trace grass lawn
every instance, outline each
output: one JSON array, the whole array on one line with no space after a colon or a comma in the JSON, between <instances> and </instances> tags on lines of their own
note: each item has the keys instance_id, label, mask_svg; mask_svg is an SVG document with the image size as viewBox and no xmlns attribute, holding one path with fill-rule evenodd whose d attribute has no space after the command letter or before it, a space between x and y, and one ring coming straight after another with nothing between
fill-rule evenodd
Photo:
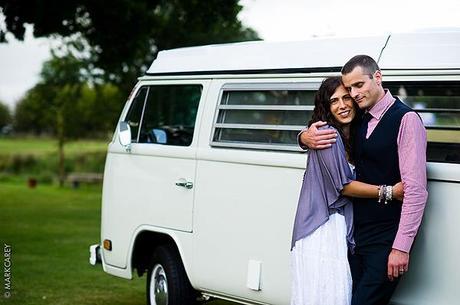
<instances>
[{"instance_id":1,"label":"grass lawn","mask_svg":"<svg viewBox=\"0 0 460 305\"><path fill-rule=\"evenodd\" d=\"M143 278L131 281L115 278L104 273L101 266L94 268L88 264L88 246L99 241L100 206L100 187L82 188L77 190L63 189L53 186L40 185L35 189L27 189L25 184L2 183L0 187L0 240L12 246L12 295L7 304L145 304Z\"/></svg>"},{"instance_id":2,"label":"grass lawn","mask_svg":"<svg viewBox=\"0 0 460 305\"><path fill-rule=\"evenodd\" d=\"M99 186L83 187L76 190L41 184L35 189L28 189L25 183L13 182L2 182L0 186L0 243L10 245L12 249L12 278L12 296L8 299L3 297L4 290L2 280L2 294L0 298L0 304L19 304L88 305L106 304L108 305L125 304L135 305L146 304L145 295L145 276L141 278L136 277L131 281L115 277L104 273L101 266L93 267L88 264L88 248L90 244L99 242L101 189ZM209 305L229 305L234 303L215 301L207 303Z\"/></svg>"}]
</instances>

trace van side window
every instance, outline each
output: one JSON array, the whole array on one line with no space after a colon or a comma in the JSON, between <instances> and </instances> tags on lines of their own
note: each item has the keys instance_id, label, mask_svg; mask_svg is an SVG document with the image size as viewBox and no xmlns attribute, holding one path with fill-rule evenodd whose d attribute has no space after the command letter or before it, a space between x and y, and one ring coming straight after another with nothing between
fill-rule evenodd
<instances>
[{"instance_id":1,"label":"van side window","mask_svg":"<svg viewBox=\"0 0 460 305\"><path fill-rule=\"evenodd\" d=\"M460 163L460 82L456 81L434 81L428 82L418 81L416 82L385 82L384 86L388 88L392 94L398 96L399 99L417 111L422 119L427 130L428 139L427 156L427 161L437 162Z\"/></svg>"},{"instance_id":2,"label":"van side window","mask_svg":"<svg viewBox=\"0 0 460 305\"><path fill-rule=\"evenodd\" d=\"M297 140L297 134L304 127L311 117L314 106L314 91L293 89L287 90L223 90L214 127L214 133L211 144L213 146L235 147L276 150L287 150L298 151Z\"/></svg>"},{"instance_id":3,"label":"van side window","mask_svg":"<svg viewBox=\"0 0 460 305\"><path fill-rule=\"evenodd\" d=\"M125 121L130 125L131 133L131 139L133 143L136 143L138 139L139 127L140 125L145 102L148 90L148 87L143 86L139 89L134 97L129 110L126 116Z\"/></svg>"},{"instance_id":4,"label":"van side window","mask_svg":"<svg viewBox=\"0 0 460 305\"><path fill-rule=\"evenodd\" d=\"M149 86L149 90L143 117L139 139L139 143L150 143L183 146L189 146L192 142L197 112L202 90L202 85L157 85L155 86Z\"/></svg>"}]
</instances>

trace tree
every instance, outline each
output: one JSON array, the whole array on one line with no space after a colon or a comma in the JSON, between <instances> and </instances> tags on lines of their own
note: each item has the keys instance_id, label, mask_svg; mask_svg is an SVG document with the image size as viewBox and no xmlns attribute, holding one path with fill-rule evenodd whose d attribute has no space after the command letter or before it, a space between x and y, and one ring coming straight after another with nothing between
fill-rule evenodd
<instances>
[{"instance_id":1,"label":"tree","mask_svg":"<svg viewBox=\"0 0 460 305\"><path fill-rule=\"evenodd\" d=\"M32 133L36 135L45 134L53 134L55 122L54 123L55 118L50 111L50 105L46 102L51 98L43 84L38 84L27 92L24 97L20 99L16 105L14 112L14 119L13 126L15 131L21 133Z\"/></svg>"},{"instance_id":2,"label":"tree","mask_svg":"<svg viewBox=\"0 0 460 305\"><path fill-rule=\"evenodd\" d=\"M74 112L76 103L81 94L85 81L82 77L82 72L85 68L84 61L78 59L70 52L68 51L63 57L58 57L53 51L51 60L44 63L41 73L41 82L40 84L45 96L48 96L47 102L50 106L50 114L55 116L55 124L54 128L58 141L59 163L59 182L62 187L65 178L64 163L64 145L66 138L71 132L70 126L75 125L75 120L78 120L77 113Z\"/></svg>"},{"instance_id":3,"label":"tree","mask_svg":"<svg viewBox=\"0 0 460 305\"><path fill-rule=\"evenodd\" d=\"M59 163L59 177L60 185L63 185L65 176L64 167L64 144L68 139L106 135L108 130L112 130L120 112L122 95L117 87L109 84L101 84L93 83L91 75L87 73L85 59L77 58L70 50L69 45L57 50L53 50L51 59L44 63L41 73L41 79L35 87L28 91L26 95L17 105L15 113L15 128L20 132L46 133L56 136L58 141ZM62 54L57 55L58 51Z\"/></svg>"},{"instance_id":4,"label":"tree","mask_svg":"<svg viewBox=\"0 0 460 305\"><path fill-rule=\"evenodd\" d=\"M0 0L0 5L6 18L6 30L19 39L24 39L24 23L34 24L34 36L39 37L58 35L67 37L78 32L90 45L93 65L105 71L104 78L122 86L125 92L132 86L137 76L141 74L155 57L159 50L196 45L251 40L258 39L257 34L252 30L243 26L237 17L243 7L238 4L239 0L209 0L205 1L193 0L115 0L111 1L97 0L71 0L65 1L41 0L32 1L18 0ZM5 32L0 37L0 42L5 40Z\"/></svg>"},{"instance_id":5,"label":"tree","mask_svg":"<svg viewBox=\"0 0 460 305\"><path fill-rule=\"evenodd\" d=\"M12 117L9 109L8 106L0 101L0 130L5 126L11 123L12 121Z\"/></svg>"},{"instance_id":6,"label":"tree","mask_svg":"<svg viewBox=\"0 0 460 305\"><path fill-rule=\"evenodd\" d=\"M18 39L23 40L25 32L24 24L33 24L35 37L60 37L68 49L60 54L54 53L53 58L43 66L41 82L31 90L16 108L16 125L19 130L26 130L32 125L36 132L50 132L58 137L61 152L66 138L84 135L86 130L104 130L111 129L117 117L122 106L123 97L132 87L137 77L145 71L159 50L196 45L259 39L253 30L243 26L237 17L242 8L236 0L221 1L217 0L200 1L196 0L70 0L66 1L40 0L31 1L19 0L0 0L0 7L5 17L5 31L0 33L0 42L6 41L6 33L10 33ZM70 48L78 52L69 52ZM63 169L59 177L63 178Z\"/></svg>"},{"instance_id":7,"label":"tree","mask_svg":"<svg viewBox=\"0 0 460 305\"><path fill-rule=\"evenodd\" d=\"M49 68L51 63L47 62L49 77L40 80L38 84L29 90L21 100L17 103L14 114L14 129L19 132L40 135L57 136L58 132L57 125L57 109L62 108L65 124L62 132L66 139L89 138L106 138L112 132L120 114L126 94L122 93L116 85L104 83L100 84L83 81L74 86L75 94L70 94L72 83L52 84L48 79L53 79L53 73ZM67 61L56 57L49 60L55 62L53 66L57 74L66 69L58 66L65 65Z\"/></svg>"}]
</instances>

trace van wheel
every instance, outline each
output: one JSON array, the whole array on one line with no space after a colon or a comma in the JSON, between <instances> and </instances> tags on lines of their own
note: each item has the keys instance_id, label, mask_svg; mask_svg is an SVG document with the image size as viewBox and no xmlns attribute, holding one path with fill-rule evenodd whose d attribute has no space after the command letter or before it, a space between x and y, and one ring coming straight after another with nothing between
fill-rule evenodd
<instances>
[{"instance_id":1,"label":"van wheel","mask_svg":"<svg viewBox=\"0 0 460 305\"><path fill-rule=\"evenodd\" d=\"M188 279L180 257L172 247L166 246L160 246L154 251L148 271L147 284L147 303L150 305L190 305L195 304L196 294Z\"/></svg>"}]
</instances>

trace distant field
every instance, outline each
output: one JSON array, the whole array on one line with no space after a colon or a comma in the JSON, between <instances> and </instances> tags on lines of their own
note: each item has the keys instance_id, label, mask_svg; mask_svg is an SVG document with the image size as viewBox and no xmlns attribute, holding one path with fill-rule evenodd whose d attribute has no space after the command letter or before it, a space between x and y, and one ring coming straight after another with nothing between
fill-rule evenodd
<instances>
[{"instance_id":1,"label":"distant field","mask_svg":"<svg viewBox=\"0 0 460 305\"><path fill-rule=\"evenodd\" d=\"M0 155L19 154L43 155L57 152L57 142L55 139L47 138L0 138ZM65 152L71 154L79 153L83 151L86 152L93 152L106 151L109 141L95 140L80 140L78 141L71 141L65 144Z\"/></svg>"},{"instance_id":2,"label":"distant field","mask_svg":"<svg viewBox=\"0 0 460 305\"><path fill-rule=\"evenodd\" d=\"M12 296L8 299L0 295L0 304L29 305L55 304L64 305L137 305L146 304L145 295L145 276L139 279L136 275L132 281L114 277L105 273L100 265L96 267L90 266L88 262L89 253L88 248L90 244L99 242L101 190L100 186L83 187L79 189L61 188L51 185L40 185L34 189L27 188L25 183L0 183L0 243L10 245L12 249ZM229 305L234 303L219 301L207 302L207 305Z\"/></svg>"},{"instance_id":3,"label":"distant field","mask_svg":"<svg viewBox=\"0 0 460 305\"><path fill-rule=\"evenodd\" d=\"M57 181L59 160L58 153L58 145L56 140L51 138L41 138L26 137L22 138L0 138L0 181L31 177L37 178L40 183L48 183ZM64 146L64 167L66 175L73 172L85 172L102 173L104 168L106 152L109 141L99 140L79 140L66 142Z\"/></svg>"}]
</instances>

